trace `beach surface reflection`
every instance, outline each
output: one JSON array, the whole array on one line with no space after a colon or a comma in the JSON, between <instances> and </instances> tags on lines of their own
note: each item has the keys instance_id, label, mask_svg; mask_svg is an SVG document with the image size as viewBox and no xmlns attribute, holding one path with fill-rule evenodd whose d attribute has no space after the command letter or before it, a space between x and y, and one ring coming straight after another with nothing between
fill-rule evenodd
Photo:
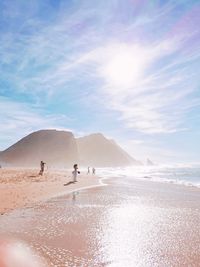
<instances>
[{"instance_id":1,"label":"beach surface reflection","mask_svg":"<svg viewBox=\"0 0 200 267\"><path fill-rule=\"evenodd\" d=\"M88 266L94 267L99 266L119 267L138 266L144 267L155 266L198 266L200 259L200 232L199 228L200 222L200 212L199 188L187 187L178 185L157 183L150 181L143 181L137 180L127 181L117 178L107 180L105 186L75 192L69 195L56 198L29 208L16 210L8 214L4 214L0 219L0 234L10 236L24 241L47 260L49 266Z\"/></svg>"}]
</instances>

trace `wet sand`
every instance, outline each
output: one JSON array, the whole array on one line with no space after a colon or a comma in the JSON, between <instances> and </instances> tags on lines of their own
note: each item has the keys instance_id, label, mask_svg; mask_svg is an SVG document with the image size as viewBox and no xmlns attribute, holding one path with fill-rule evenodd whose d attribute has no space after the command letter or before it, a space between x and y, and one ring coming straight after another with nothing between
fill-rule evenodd
<instances>
[{"instance_id":1,"label":"wet sand","mask_svg":"<svg viewBox=\"0 0 200 267\"><path fill-rule=\"evenodd\" d=\"M67 195L49 199L31 207L13 211L0 217L0 234L5 234L25 241L45 258L50 266L62 267L66 266L75 267L81 266L94 267L98 266L121 267L138 266L143 267L160 266L179 267L200 266L200 192L198 188L140 180L125 181L125 179L113 178L106 181L107 185L90 189L80 190Z\"/></svg>"},{"instance_id":2,"label":"wet sand","mask_svg":"<svg viewBox=\"0 0 200 267\"><path fill-rule=\"evenodd\" d=\"M68 193L79 188L84 187L95 185L98 185L99 182L97 177L90 175L86 175L84 171L79 175L77 183L70 183L72 180L71 175L71 171L67 170L57 171L56 170L46 171L43 176L38 176L38 169L0 169L0 214L3 214L15 209L24 207L32 205L37 202L44 201L52 197L63 194Z\"/></svg>"}]
</instances>

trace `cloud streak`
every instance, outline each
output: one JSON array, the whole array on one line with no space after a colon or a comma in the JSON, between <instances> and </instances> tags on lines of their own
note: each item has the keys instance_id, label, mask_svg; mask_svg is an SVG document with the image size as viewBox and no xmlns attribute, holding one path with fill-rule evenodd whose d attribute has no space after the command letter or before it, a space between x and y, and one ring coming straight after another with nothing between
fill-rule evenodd
<instances>
[{"instance_id":1,"label":"cloud streak","mask_svg":"<svg viewBox=\"0 0 200 267\"><path fill-rule=\"evenodd\" d=\"M52 115L48 114L44 115L44 111L41 109L36 109L33 105L33 107L24 103L15 102L8 99L4 97L0 97L0 110L1 138L2 144L1 149L4 149L8 147L8 143L10 145L17 141L21 138L33 131L47 128L48 129L63 129L67 130L65 126L70 120L70 119L63 115L57 114Z\"/></svg>"},{"instance_id":2,"label":"cloud streak","mask_svg":"<svg viewBox=\"0 0 200 267\"><path fill-rule=\"evenodd\" d=\"M99 50L95 54L100 55L101 61L97 63L106 70L103 73L104 83L102 87L102 93L106 102L106 106L111 109L119 112L119 119L128 127L147 134L164 133L173 133L178 131L182 131L188 129L185 125L185 114L189 113L200 105L200 101L199 97L194 97L194 93L198 90L196 84L193 80L194 75L198 80L198 73L193 74L191 65L187 66L188 61L190 56L181 59L181 66L177 67L176 56L174 59L174 53L177 53L182 47L182 35L180 40L165 40L155 45L150 45L146 48L141 46L135 53L131 53L131 48L136 44L118 44L119 49L115 49L117 45L107 48L103 48L100 54ZM128 67L122 65L118 70L114 65L118 64L117 59L122 48L126 53L129 49L128 56L129 56ZM105 58L111 61L114 79L116 79L116 85L112 76L107 69L107 64ZM198 59L199 53L192 57L191 61ZM158 65L163 62L168 62L162 66ZM124 84L120 80L125 78ZM125 67L125 77L123 72ZM138 74L141 68L141 72L138 76ZM102 72L98 75L102 76ZM127 74L131 77L126 77ZM135 77L135 70L137 77Z\"/></svg>"}]
</instances>

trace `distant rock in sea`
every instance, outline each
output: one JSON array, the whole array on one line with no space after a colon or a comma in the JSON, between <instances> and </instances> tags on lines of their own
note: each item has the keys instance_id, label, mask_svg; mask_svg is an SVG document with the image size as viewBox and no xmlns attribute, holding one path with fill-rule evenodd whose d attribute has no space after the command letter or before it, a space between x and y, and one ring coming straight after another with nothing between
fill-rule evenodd
<instances>
[{"instance_id":1,"label":"distant rock in sea","mask_svg":"<svg viewBox=\"0 0 200 267\"><path fill-rule=\"evenodd\" d=\"M149 159L147 159L146 164L148 166L154 166L155 164Z\"/></svg>"},{"instance_id":2,"label":"distant rock in sea","mask_svg":"<svg viewBox=\"0 0 200 267\"><path fill-rule=\"evenodd\" d=\"M106 167L111 167L137 165L141 165L141 163L133 158L126 152L113 140L108 139L100 133L94 134L76 139L72 133L67 131L47 130L40 130L32 133L23 138L16 143L0 153L0 162L2 166L39 167L40 161L47 162L47 166L52 167L71 167L75 162L83 166Z\"/></svg>"}]
</instances>

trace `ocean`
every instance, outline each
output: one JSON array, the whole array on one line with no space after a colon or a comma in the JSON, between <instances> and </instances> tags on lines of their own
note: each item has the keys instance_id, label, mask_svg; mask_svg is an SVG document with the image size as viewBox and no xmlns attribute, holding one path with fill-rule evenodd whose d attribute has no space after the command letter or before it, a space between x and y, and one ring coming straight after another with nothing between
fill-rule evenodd
<instances>
[{"instance_id":1,"label":"ocean","mask_svg":"<svg viewBox=\"0 0 200 267\"><path fill-rule=\"evenodd\" d=\"M200 165L187 165L178 166L162 165L160 166L138 166L119 168L104 168L98 169L98 174L103 178L115 177L124 178L124 181L129 182L134 178L137 179L145 179L157 182L169 183L180 184L187 186L193 186L200 187Z\"/></svg>"}]
</instances>

